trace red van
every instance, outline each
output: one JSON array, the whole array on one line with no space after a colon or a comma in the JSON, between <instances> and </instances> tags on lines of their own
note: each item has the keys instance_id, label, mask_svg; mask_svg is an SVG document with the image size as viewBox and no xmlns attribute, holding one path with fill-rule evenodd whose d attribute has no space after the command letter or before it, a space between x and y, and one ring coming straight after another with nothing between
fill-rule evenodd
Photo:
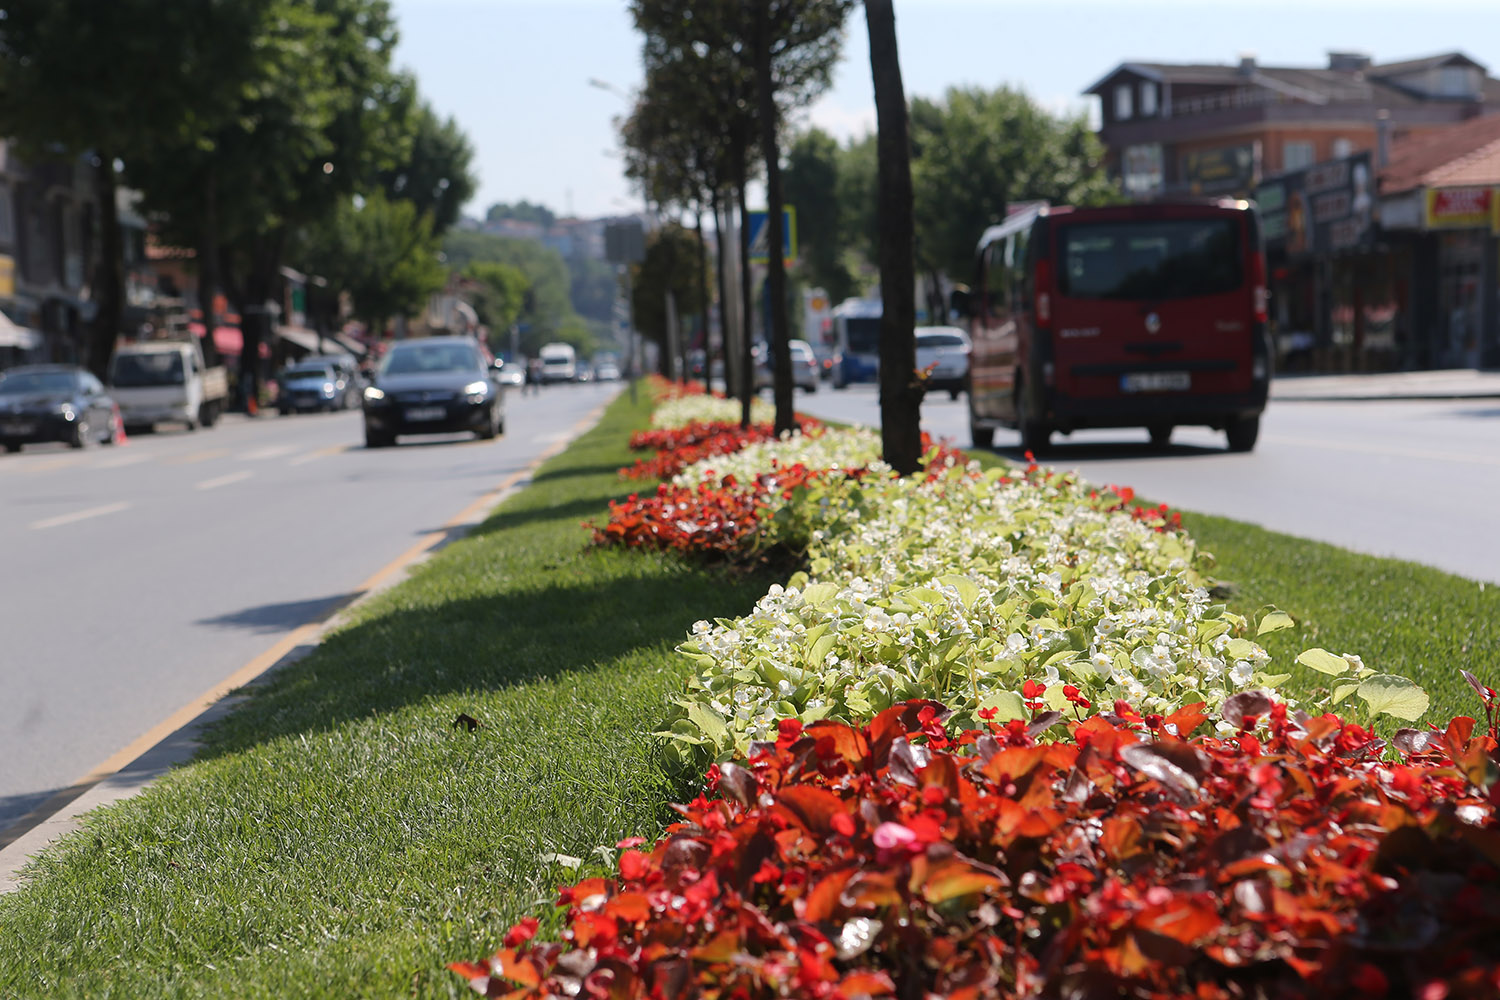
<instances>
[{"instance_id":1,"label":"red van","mask_svg":"<svg viewBox=\"0 0 1500 1000\"><path fill-rule=\"evenodd\" d=\"M1204 425L1224 431L1231 451L1249 451L1255 444L1271 376L1264 260L1256 212L1246 201L1223 200L1207 202L1152 203L1092 208L1032 207L987 230L978 245L978 276L972 291L954 303L969 316L972 345L969 392L971 434L975 446L990 446L996 427L1019 428L1024 448L1040 453L1054 433L1092 427L1145 426L1153 444L1164 447L1176 425Z\"/></svg>"}]
</instances>

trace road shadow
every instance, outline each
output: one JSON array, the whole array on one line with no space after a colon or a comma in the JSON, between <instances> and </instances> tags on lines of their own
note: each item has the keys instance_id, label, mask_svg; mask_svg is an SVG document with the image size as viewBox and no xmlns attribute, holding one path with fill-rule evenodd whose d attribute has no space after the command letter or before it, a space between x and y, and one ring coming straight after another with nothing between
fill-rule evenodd
<instances>
[{"instance_id":1,"label":"road shadow","mask_svg":"<svg viewBox=\"0 0 1500 1000\"><path fill-rule=\"evenodd\" d=\"M1167 458L1189 458L1229 454L1224 448L1198 445L1173 443L1165 447L1154 446L1147 442L1091 442L1065 443L1054 443L1042 453L1036 456L1038 462L1045 465L1060 466L1074 460L1157 460ZM1019 445L1009 446L998 446L988 450L1019 463L1025 463L1025 452Z\"/></svg>"},{"instance_id":2,"label":"road shadow","mask_svg":"<svg viewBox=\"0 0 1500 1000\"><path fill-rule=\"evenodd\" d=\"M1471 407L1454 409L1446 415L1452 417L1474 419L1489 419L1500 418L1500 406L1491 406L1488 407L1475 408Z\"/></svg>"},{"instance_id":3,"label":"road shadow","mask_svg":"<svg viewBox=\"0 0 1500 1000\"><path fill-rule=\"evenodd\" d=\"M272 634L287 631L311 622L322 621L357 597L358 592L334 596L262 605L199 620L195 624L248 631L259 634Z\"/></svg>"}]
</instances>

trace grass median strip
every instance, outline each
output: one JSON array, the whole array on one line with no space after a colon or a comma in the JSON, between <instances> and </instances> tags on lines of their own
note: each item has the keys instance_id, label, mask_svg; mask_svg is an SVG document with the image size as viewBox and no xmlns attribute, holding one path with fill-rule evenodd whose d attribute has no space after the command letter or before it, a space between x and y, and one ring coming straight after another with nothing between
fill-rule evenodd
<instances>
[{"instance_id":1,"label":"grass median strip","mask_svg":"<svg viewBox=\"0 0 1500 1000\"><path fill-rule=\"evenodd\" d=\"M22 890L0 901L0 996L447 996L458 986L442 965L541 905L573 872L550 855L598 861L593 849L662 825L681 788L658 766L649 732L685 673L671 650L702 613L742 613L772 582L629 553L587 551L580 523L625 491L616 470L632 460L624 442L646 414L621 397L597 428L553 461L469 537L440 552L403 583L362 607L313 654L277 675L212 734L201 760L175 772L140 797L100 813L43 858ZM481 724L473 731L455 722L462 713Z\"/></svg>"},{"instance_id":2,"label":"grass median strip","mask_svg":"<svg viewBox=\"0 0 1500 1000\"><path fill-rule=\"evenodd\" d=\"M650 736L688 670L671 651L698 618L744 613L775 579L698 569L670 557L585 549L580 520L605 516L607 500L627 491L616 471L633 460L624 443L648 412L621 398L597 428L552 462L471 536L440 553L405 582L363 607L313 654L275 677L213 734L203 758L136 799L101 813L39 863L27 888L0 901L0 996L448 996L463 989L442 963L482 952L517 918L549 911L556 885L576 879L569 857L588 868L602 861L593 851L630 835L656 836L684 787L662 770ZM1313 642L1413 677L1433 694L1433 717L1476 708L1462 697L1458 667L1493 671L1500 609L1493 591L1420 567L1356 555L1217 519L1189 517L1189 526L1237 589L1232 603L1245 614L1274 601L1299 620L1298 634L1271 636L1278 662Z\"/></svg>"}]
</instances>

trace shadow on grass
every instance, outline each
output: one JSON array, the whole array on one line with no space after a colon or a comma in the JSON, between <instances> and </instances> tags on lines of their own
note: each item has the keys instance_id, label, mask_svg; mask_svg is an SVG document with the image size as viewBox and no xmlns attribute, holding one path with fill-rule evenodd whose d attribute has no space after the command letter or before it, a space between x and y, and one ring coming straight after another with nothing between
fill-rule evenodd
<instances>
[{"instance_id":1,"label":"shadow on grass","mask_svg":"<svg viewBox=\"0 0 1500 1000\"><path fill-rule=\"evenodd\" d=\"M472 537L480 537L545 521L555 521L578 527L584 520L592 520L602 524L608 520L609 514L608 498L600 499L590 499L574 500L551 506L523 507L518 509L504 509L473 528L468 534ZM580 528L579 544L583 544L587 537ZM622 497L627 494L622 492L618 495Z\"/></svg>"},{"instance_id":2,"label":"shadow on grass","mask_svg":"<svg viewBox=\"0 0 1500 1000\"><path fill-rule=\"evenodd\" d=\"M501 585L481 596L450 598L423 589L421 578L408 582L402 605L366 618L327 637L313 653L271 675L237 711L208 734L203 757L230 753L284 736L322 730L458 691L490 691L587 670L645 648L667 650L683 640L697 618L746 611L778 577L762 573L739 576L616 552L568 554L554 550L535 554L550 561L511 567L496 559Z\"/></svg>"},{"instance_id":3,"label":"shadow on grass","mask_svg":"<svg viewBox=\"0 0 1500 1000\"><path fill-rule=\"evenodd\" d=\"M627 486L631 481L619 478L620 465L613 463L600 463L580 466L549 468L533 477L532 482L536 484L585 476L606 475ZM646 456L650 454L642 451L641 455Z\"/></svg>"}]
</instances>

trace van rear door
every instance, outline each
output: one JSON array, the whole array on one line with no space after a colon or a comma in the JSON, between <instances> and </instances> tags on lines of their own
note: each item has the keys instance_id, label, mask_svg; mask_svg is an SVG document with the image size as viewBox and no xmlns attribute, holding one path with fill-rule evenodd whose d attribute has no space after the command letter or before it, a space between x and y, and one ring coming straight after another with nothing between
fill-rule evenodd
<instances>
[{"instance_id":1,"label":"van rear door","mask_svg":"<svg viewBox=\"0 0 1500 1000\"><path fill-rule=\"evenodd\" d=\"M1205 206L1154 206L1149 217L1132 216L1132 208L1085 213L1056 221L1053 240L1056 281L1054 353L1056 387L1062 395L1082 400L1192 393L1243 393L1251 390L1254 310L1251 254L1246 211Z\"/></svg>"}]
</instances>

